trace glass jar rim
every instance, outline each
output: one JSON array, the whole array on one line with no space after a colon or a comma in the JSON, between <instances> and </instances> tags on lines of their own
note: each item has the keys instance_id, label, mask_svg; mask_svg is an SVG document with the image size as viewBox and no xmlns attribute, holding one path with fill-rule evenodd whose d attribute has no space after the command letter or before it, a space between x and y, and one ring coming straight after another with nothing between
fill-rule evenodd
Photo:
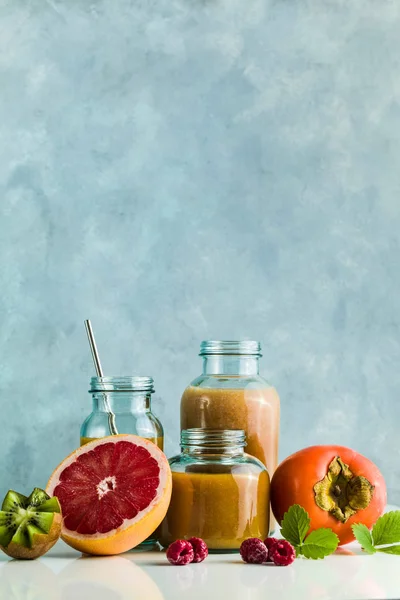
<instances>
[{"instance_id":1,"label":"glass jar rim","mask_svg":"<svg viewBox=\"0 0 400 600\"><path fill-rule=\"evenodd\" d=\"M261 357L261 342L250 340L241 340L237 341L231 340L203 340L200 345L200 356L215 355L231 355L254 356Z\"/></svg>"},{"instance_id":2,"label":"glass jar rim","mask_svg":"<svg viewBox=\"0 0 400 600\"><path fill-rule=\"evenodd\" d=\"M240 447L243 448L247 445L245 431L241 430L215 429L199 428L189 428L181 431L181 448L194 448L207 450L220 450Z\"/></svg>"},{"instance_id":3,"label":"glass jar rim","mask_svg":"<svg viewBox=\"0 0 400 600\"><path fill-rule=\"evenodd\" d=\"M100 377L96 376L91 378L89 393L98 392L139 392L141 391L154 393L154 381L152 377L146 376L106 376Z\"/></svg>"}]
</instances>

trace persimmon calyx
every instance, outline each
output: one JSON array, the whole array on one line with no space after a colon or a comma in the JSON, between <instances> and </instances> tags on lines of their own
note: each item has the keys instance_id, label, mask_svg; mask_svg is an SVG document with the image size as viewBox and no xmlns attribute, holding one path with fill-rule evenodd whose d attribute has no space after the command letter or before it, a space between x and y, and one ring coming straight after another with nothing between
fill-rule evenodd
<instances>
[{"instance_id":1,"label":"persimmon calyx","mask_svg":"<svg viewBox=\"0 0 400 600\"><path fill-rule=\"evenodd\" d=\"M323 510L328 512L339 521L344 523L359 510L367 508L371 501L375 487L363 476L354 476L348 465L343 462L340 457L335 457L331 462L324 478L316 483L313 487L317 506Z\"/></svg>"}]
</instances>

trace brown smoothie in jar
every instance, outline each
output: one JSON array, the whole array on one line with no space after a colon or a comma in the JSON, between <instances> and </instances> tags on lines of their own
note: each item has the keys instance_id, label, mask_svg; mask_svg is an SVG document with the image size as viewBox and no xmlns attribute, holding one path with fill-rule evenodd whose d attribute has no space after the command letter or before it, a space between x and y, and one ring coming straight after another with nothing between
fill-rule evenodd
<instances>
[{"instance_id":1,"label":"brown smoothie in jar","mask_svg":"<svg viewBox=\"0 0 400 600\"><path fill-rule=\"evenodd\" d=\"M210 551L239 549L241 542L250 537L267 538L269 530L269 477L266 471L258 473L220 473L216 472L198 473L197 472L172 473L173 484L171 502L166 516L160 528L160 542L165 547L178 539L187 539L191 537L201 537L206 543Z\"/></svg>"},{"instance_id":2,"label":"brown smoothie in jar","mask_svg":"<svg viewBox=\"0 0 400 600\"><path fill-rule=\"evenodd\" d=\"M273 387L235 389L231 388L210 388L190 386L184 390L181 402L181 429L199 428L218 429L239 429L245 431L247 440L246 453L255 456L267 467L271 478L278 463L278 454L280 403L278 394Z\"/></svg>"}]
</instances>

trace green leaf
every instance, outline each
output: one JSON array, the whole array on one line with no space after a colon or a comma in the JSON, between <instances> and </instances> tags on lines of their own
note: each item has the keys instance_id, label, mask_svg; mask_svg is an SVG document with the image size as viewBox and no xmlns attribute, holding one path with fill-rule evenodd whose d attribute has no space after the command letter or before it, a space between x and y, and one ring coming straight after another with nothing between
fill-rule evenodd
<instances>
[{"instance_id":1,"label":"green leaf","mask_svg":"<svg viewBox=\"0 0 400 600\"><path fill-rule=\"evenodd\" d=\"M376 546L387 544L392 544L400 542L400 511L394 511L387 513L380 517L375 524L372 530L372 536L375 547Z\"/></svg>"},{"instance_id":2,"label":"green leaf","mask_svg":"<svg viewBox=\"0 0 400 600\"><path fill-rule=\"evenodd\" d=\"M374 547L371 533L369 529L363 524L360 523L352 525L352 529L356 539L365 551L369 554L374 554L376 551Z\"/></svg>"},{"instance_id":3,"label":"green leaf","mask_svg":"<svg viewBox=\"0 0 400 600\"><path fill-rule=\"evenodd\" d=\"M305 540L301 548L302 553L306 558L317 559L321 559L333 553L337 548L339 541L338 537L331 529L325 528L320 528L310 533Z\"/></svg>"},{"instance_id":4,"label":"green leaf","mask_svg":"<svg viewBox=\"0 0 400 600\"><path fill-rule=\"evenodd\" d=\"M398 545L388 546L384 548L377 548L377 551L380 552L391 554L400 555L400 544L396 544Z\"/></svg>"},{"instance_id":5,"label":"green leaf","mask_svg":"<svg viewBox=\"0 0 400 600\"><path fill-rule=\"evenodd\" d=\"M295 551L296 555L296 557L298 557L302 555L302 545L297 545L299 546L294 546Z\"/></svg>"},{"instance_id":6,"label":"green leaf","mask_svg":"<svg viewBox=\"0 0 400 600\"><path fill-rule=\"evenodd\" d=\"M310 519L308 513L299 505L292 505L284 515L281 525L281 535L294 546L297 547L301 545L310 527Z\"/></svg>"}]
</instances>

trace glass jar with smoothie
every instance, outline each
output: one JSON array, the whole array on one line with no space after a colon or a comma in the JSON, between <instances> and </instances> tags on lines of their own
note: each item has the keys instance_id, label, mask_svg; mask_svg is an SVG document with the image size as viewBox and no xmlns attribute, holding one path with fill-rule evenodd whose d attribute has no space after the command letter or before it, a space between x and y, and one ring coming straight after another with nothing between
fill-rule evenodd
<instances>
[{"instance_id":1,"label":"glass jar with smoothie","mask_svg":"<svg viewBox=\"0 0 400 600\"><path fill-rule=\"evenodd\" d=\"M160 422L153 414L151 408L151 397L154 392L154 380L150 377L142 377L129 376L125 377L92 377L90 393L92 394L92 411L81 426L80 439L82 445L94 439L111 435L110 426L110 409L114 417L114 423L118 433L133 434L151 440L163 451L163 428Z\"/></svg>"},{"instance_id":2,"label":"glass jar with smoothie","mask_svg":"<svg viewBox=\"0 0 400 600\"><path fill-rule=\"evenodd\" d=\"M195 537L203 538L211 552L237 551L244 539L251 537L264 538L268 536L269 524L269 476L266 468L259 460L244 453L245 439L244 431L230 430L188 429L181 432L181 440L182 454L170 459L173 484L171 502L166 516L160 527L160 542L165 547L177 539Z\"/></svg>"},{"instance_id":3,"label":"glass jar with smoothie","mask_svg":"<svg viewBox=\"0 0 400 600\"><path fill-rule=\"evenodd\" d=\"M247 441L246 452L260 460L266 466L271 478L278 463L278 453L280 410L280 400L277 392L259 373L259 359L261 355L261 344L256 341L202 341L199 354L203 359L203 373L186 388L181 399L181 430L192 428L241 429L245 431ZM273 530L274 522L271 518L271 525Z\"/></svg>"},{"instance_id":4,"label":"glass jar with smoothie","mask_svg":"<svg viewBox=\"0 0 400 600\"><path fill-rule=\"evenodd\" d=\"M154 382L152 377L122 376L124 377L92 377L90 391L92 395L92 411L82 425L80 433L80 444L83 445L95 439L111 435L114 428L116 433L133 434L148 439L154 443L163 451L164 437L163 428L159 420L153 414L151 408L151 397L154 392ZM158 538L158 532L156 532L139 546L146 547L155 545ZM110 424L110 416L112 416L112 424Z\"/></svg>"}]
</instances>

